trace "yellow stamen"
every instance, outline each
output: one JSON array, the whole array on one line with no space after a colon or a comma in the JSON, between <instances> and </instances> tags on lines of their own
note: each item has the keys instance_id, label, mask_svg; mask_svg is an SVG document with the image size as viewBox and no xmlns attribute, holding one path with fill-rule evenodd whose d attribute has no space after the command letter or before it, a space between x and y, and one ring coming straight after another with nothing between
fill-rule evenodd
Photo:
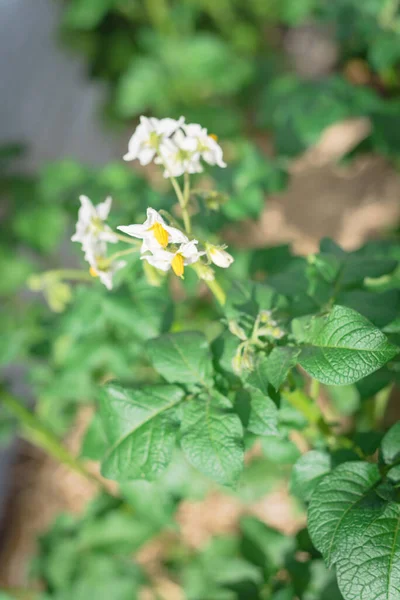
<instances>
[{"instance_id":1,"label":"yellow stamen","mask_svg":"<svg viewBox=\"0 0 400 600\"><path fill-rule=\"evenodd\" d=\"M215 134L209 134L209 138L210 136L214 141L218 142L218 136Z\"/></svg>"},{"instance_id":2,"label":"yellow stamen","mask_svg":"<svg viewBox=\"0 0 400 600\"><path fill-rule=\"evenodd\" d=\"M90 275L93 277L97 277L99 276L97 271L96 270L92 265L89 270Z\"/></svg>"},{"instance_id":3,"label":"yellow stamen","mask_svg":"<svg viewBox=\"0 0 400 600\"><path fill-rule=\"evenodd\" d=\"M158 243L164 248L168 245L168 233L164 228L162 224L158 222L155 222L149 229L149 231L153 231L154 236Z\"/></svg>"},{"instance_id":4,"label":"yellow stamen","mask_svg":"<svg viewBox=\"0 0 400 600\"><path fill-rule=\"evenodd\" d=\"M179 253L177 253L172 260L171 265L174 272L178 277L182 277L184 272L184 260L183 256Z\"/></svg>"}]
</instances>

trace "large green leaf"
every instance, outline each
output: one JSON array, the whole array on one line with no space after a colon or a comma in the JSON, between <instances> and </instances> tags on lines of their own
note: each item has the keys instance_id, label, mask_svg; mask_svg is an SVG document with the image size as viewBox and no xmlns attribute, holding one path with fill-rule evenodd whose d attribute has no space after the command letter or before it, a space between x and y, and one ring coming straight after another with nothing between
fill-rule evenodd
<instances>
[{"instance_id":1,"label":"large green leaf","mask_svg":"<svg viewBox=\"0 0 400 600\"><path fill-rule=\"evenodd\" d=\"M233 413L230 401L216 391L202 394L185 405L181 431L181 446L189 462L199 470L219 483L230 486L235 485L243 467L243 431L239 417Z\"/></svg>"},{"instance_id":2,"label":"large green leaf","mask_svg":"<svg viewBox=\"0 0 400 600\"><path fill-rule=\"evenodd\" d=\"M148 353L155 368L166 380L172 383L177 382L188 384L199 384L207 387L211 385L213 370L211 359L211 355L208 343L204 335L198 332L181 332L172 334L165 334L149 341L147 347Z\"/></svg>"},{"instance_id":3,"label":"large green leaf","mask_svg":"<svg viewBox=\"0 0 400 600\"><path fill-rule=\"evenodd\" d=\"M128 390L113 384L106 387L101 397L101 416L108 440L111 445L106 454L102 463L102 472L104 476L111 479L124 480L135 479L143 477L150 480L156 478L167 466L170 462L175 443L176 434L179 426L179 420L176 407L183 399L184 393L178 386L151 386L135 390Z\"/></svg>"},{"instance_id":4,"label":"large green leaf","mask_svg":"<svg viewBox=\"0 0 400 600\"><path fill-rule=\"evenodd\" d=\"M336 567L339 586L345 600L397 600L400 596L400 504L390 501L379 510L360 511L360 516L354 515L355 523L350 523L346 549L345 553L337 560Z\"/></svg>"},{"instance_id":5,"label":"large green leaf","mask_svg":"<svg viewBox=\"0 0 400 600\"><path fill-rule=\"evenodd\" d=\"M336 565L339 586L345 600L395 600L399 598L400 582L400 506L396 500L395 490L388 484L380 484L380 475L376 464L358 462L343 464L325 477L312 495L309 513L309 530L313 543L322 553L329 566Z\"/></svg>"},{"instance_id":6,"label":"large green leaf","mask_svg":"<svg viewBox=\"0 0 400 600\"><path fill-rule=\"evenodd\" d=\"M302 328L301 351L298 362L311 376L325 384L336 385L343 385L353 383L377 370L395 356L397 348L390 344L384 334L356 311L336 304L327 316L309 320L306 326Z\"/></svg>"},{"instance_id":7,"label":"large green leaf","mask_svg":"<svg viewBox=\"0 0 400 600\"><path fill-rule=\"evenodd\" d=\"M380 476L376 465L363 462L351 462L342 464L320 482L311 499L308 516L308 527L313 543L323 555L329 567L341 557L341 551L346 544L347 528L351 527L356 517L363 519L363 511L366 506L368 497L373 491L374 486L379 482Z\"/></svg>"}]
</instances>

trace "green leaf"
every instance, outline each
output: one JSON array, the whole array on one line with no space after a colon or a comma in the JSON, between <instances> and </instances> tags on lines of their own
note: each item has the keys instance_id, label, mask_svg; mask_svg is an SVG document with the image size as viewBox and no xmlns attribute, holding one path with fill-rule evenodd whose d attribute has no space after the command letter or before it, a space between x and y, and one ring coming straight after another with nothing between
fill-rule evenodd
<instances>
[{"instance_id":1,"label":"green leaf","mask_svg":"<svg viewBox=\"0 0 400 600\"><path fill-rule=\"evenodd\" d=\"M300 458L300 452L296 445L291 440L284 437L273 437L269 436L262 439L263 454L273 463L283 465L293 464Z\"/></svg>"},{"instance_id":2,"label":"green leaf","mask_svg":"<svg viewBox=\"0 0 400 600\"><path fill-rule=\"evenodd\" d=\"M165 526L171 523L172 516L175 510L175 506L172 495L165 484L160 481L152 482L141 480L122 483L120 487L123 498L127 501L134 511L135 518L143 522L147 522L153 526L155 532Z\"/></svg>"},{"instance_id":3,"label":"green leaf","mask_svg":"<svg viewBox=\"0 0 400 600\"><path fill-rule=\"evenodd\" d=\"M291 492L297 496L305 502L309 501L314 490L323 477L331 470L331 461L330 456L326 453L321 451L313 450L305 454L297 461L292 470L290 486Z\"/></svg>"},{"instance_id":4,"label":"green leaf","mask_svg":"<svg viewBox=\"0 0 400 600\"><path fill-rule=\"evenodd\" d=\"M337 302L355 310L361 314L379 328L383 329L392 321L396 318L400 311L400 294L398 290L388 290L384 292L377 293L364 290L352 290L341 292L337 297Z\"/></svg>"},{"instance_id":5,"label":"green leaf","mask_svg":"<svg viewBox=\"0 0 400 600\"><path fill-rule=\"evenodd\" d=\"M245 314L255 317L261 309L266 310L271 310L283 308L287 305L284 298L278 294L273 288L261 284L248 281L235 281L229 291L224 309L228 319L236 319L242 315Z\"/></svg>"},{"instance_id":6,"label":"green leaf","mask_svg":"<svg viewBox=\"0 0 400 600\"><path fill-rule=\"evenodd\" d=\"M60 206L55 205L41 205L36 203L28 206L16 216L12 224L14 232L18 236L26 243L42 252L51 252L59 244L66 229L66 215Z\"/></svg>"},{"instance_id":7,"label":"green leaf","mask_svg":"<svg viewBox=\"0 0 400 600\"><path fill-rule=\"evenodd\" d=\"M388 479L392 482L396 484L400 484L400 465L396 465L389 470L387 474Z\"/></svg>"},{"instance_id":8,"label":"green leaf","mask_svg":"<svg viewBox=\"0 0 400 600\"><path fill-rule=\"evenodd\" d=\"M247 384L257 389L261 392L266 396L268 396L268 390L269 380L267 374L267 368L266 366L267 362L267 358L264 357L257 363L254 369L250 374L246 381Z\"/></svg>"},{"instance_id":9,"label":"green leaf","mask_svg":"<svg viewBox=\"0 0 400 600\"><path fill-rule=\"evenodd\" d=\"M382 456L385 463L390 465L396 462L400 459L400 420L395 425L391 427L384 437L382 441L381 446Z\"/></svg>"},{"instance_id":10,"label":"green leaf","mask_svg":"<svg viewBox=\"0 0 400 600\"><path fill-rule=\"evenodd\" d=\"M181 446L189 462L196 468L219 483L229 486L234 486L243 468L243 431L239 417L233 413L231 404L228 399L214 390L207 394L202 394L185 405L184 410L181 431Z\"/></svg>"},{"instance_id":11,"label":"green leaf","mask_svg":"<svg viewBox=\"0 0 400 600\"><path fill-rule=\"evenodd\" d=\"M277 391L285 381L291 368L296 364L296 359L299 353L298 348L279 346L274 348L265 361L265 372L270 382Z\"/></svg>"},{"instance_id":12,"label":"green leaf","mask_svg":"<svg viewBox=\"0 0 400 600\"><path fill-rule=\"evenodd\" d=\"M301 351L298 361L308 374L325 384L332 385L343 385L353 383L375 371L396 355L398 349L389 343L385 335L357 312L348 308L336 305L327 316L311 319L303 330L303 335Z\"/></svg>"},{"instance_id":13,"label":"green leaf","mask_svg":"<svg viewBox=\"0 0 400 600\"><path fill-rule=\"evenodd\" d=\"M81 456L93 460L101 460L107 449L107 440L104 429L99 413L96 413L85 433L81 449Z\"/></svg>"},{"instance_id":14,"label":"green leaf","mask_svg":"<svg viewBox=\"0 0 400 600\"><path fill-rule=\"evenodd\" d=\"M240 522L240 527L243 538L242 543L244 556L254 564L258 565L268 572L272 572L282 567L284 563L285 557L293 548L294 544L293 538L284 535L280 532L268 526L253 516L244 516Z\"/></svg>"},{"instance_id":15,"label":"green leaf","mask_svg":"<svg viewBox=\"0 0 400 600\"><path fill-rule=\"evenodd\" d=\"M71 0L68 6L64 19L65 25L72 28L87 30L96 27L112 6L115 0Z\"/></svg>"},{"instance_id":16,"label":"green leaf","mask_svg":"<svg viewBox=\"0 0 400 600\"><path fill-rule=\"evenodd\" d=\"M207 341L204 335L198 332L181 332L172 334L165 334L149 341L147 344L148 353L155 369L170 383L177 382L188 384L199 384L207 387L211 385L213 372L210 349Z\"/></svg>"},{"instance_id":17,"label":"green leaf","mask_svg":"<svg viewBox=\"0 0 400 600\"><path fill-rule=\"evenodd\" d=\"M145 341L155 337L168 330L172 320L173 312L172 305L168 294L165 293L165 289L150 287L146 281L139 281L135 277L135 285L132 286L131 295L126 294L125 290L119 291L102 299L101 307L105 316L109 322L120 326L125 330L129 329L138 339ZM131 318L134 313L135 318Z\"/></svg>"},{"instance_id":18,"label":"green leaf","mask_svg":"<svg viewBox=\"0 0 400 600\"><path fill-rule=\"evenodd\" d=\"M151 386L135 390L127 390L117 385L112 384L105 388L101 398L101 416L108 440L111 445L102 461L102 472L105 477L120 480L137 479L143 477L150 480L156 478L169 464L175 444L176 435L179 425L179 420L176 407L184 399L184 392L176 386Z\"/></svg>"},{"instance_id":19,"label":"green leaf","mask_svg":"<svg viewBox=\"0 0 400 600\"><path fill-rule=\"evenodd\" d=\"M360 514L353 514L354 524L348 522L349 531L346 542L346 550L337 560L336 569L339 587L345 600L395 600L399 597L400 583L400 504L392 502L383 503L377 504L373 507L356 511Z\"/></svg>"},{"instance_id":20,"label":"green leaf","mask_svg":"<svg viewBox=\"0 0 400 600\"><path fill-rule=\"evenodd\" d=\"M247 427L247 430L257 435L277 435L278 431L278 410L274 401L267 395L256 388L251 386L247 386L247 390L250 392L251 403L249 419Z\"/></svg>"},{"instance_id":21,"label":"green leaf","mask_svg":"<svg viewBox=\"0 0 400 600\"><path fill-rule=\"evenodd\" d=\"M119 115L125 118L130 117L145 111L149 106L154 107L155 99L157 104L163 96L160 92L160 82L164 81L166 84L165 75L160 64L151 57L135 57L129 68L124 71L116 91L116 109Z\"/></svg>"},{"instance_id":22,"label":"green leaf","mask_svg":"<svg viewBox=\"0 0 400 600\"><path fill-rule=\"evenodd\" d=\"M360 523L368 526L377 514L374 505L375 495L373 491L380 479L379 471L376 465L363 462L349 462L341 465L323 479L314 492L311 501L308 514L308 526L311 538L315 546L322 554L329 567L343 557L343 551L346 547L347 536L356 520L360 518ZM367 600L373 600L372 596Z\"/></svg>"},{"instance_id":23,"label":"green leaf","mask_svg":"<svg viewBox=\"0 0 400 600\"><path fill-rule=\"evenodd\" d=\"M28 277L35 268L34 264L25 258L17 256L15 253L1 252L0 255L0 269L1 273L0 284L0 295L8 295L14 293L20 288L26 285Z\"/></svg>"}]
</instances>

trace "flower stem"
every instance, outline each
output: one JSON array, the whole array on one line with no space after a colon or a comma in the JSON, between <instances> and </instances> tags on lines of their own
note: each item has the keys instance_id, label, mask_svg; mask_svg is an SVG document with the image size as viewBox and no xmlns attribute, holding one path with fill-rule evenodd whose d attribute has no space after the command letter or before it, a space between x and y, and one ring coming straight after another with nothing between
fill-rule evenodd
<instances>
[{"instance_id":1,"label":"flower stem","mask_svg":"<svg viewBox=\"0 0 400 600\"><path fill-rule=\"evenodd\" d=\"M186 233L189 235L191 234L191 223L190 216L187 209L187 206L189 198L190 187L187 181L188 177L188 173L185 173L185 194L187 194L187 200L183 193L175 177L171 176L170 175L170 179L175 191L181 208L184 225Z\"/></svg>"},{"instance_id":2,"label":"flower stem","mask_svg":"<svg viewBox=\"0 0 400 600\"><path fill-rule=\"evenodd\" d=\"M101 480L87 470L81 461L72 455L61 443L55 435L35 414L30 411L17 399L3 390L1 390L1 402L18 421L21 427L22 436L27 440L45 451L54 458L76 472L108 491L108 490Z\"/></svg>"},{"instance_id":3,"label":"flower stem","mask_svg":"<svg viewBox=\"0 0 400 600\"><path fill-rule=\"evenodd\" d=\"M191 219L188 210L188 206L190 199L190 174L185 172L184 175L184 187L183 192L175 177L174 178L171 174L169 178L173 186L181 208L185 231L189 235L191 235ZM218 282L215 279L210 281L205 281L205 282L221 306L224 306L226 299L226 294ZM198 263L194 263L193 267L200 279ZM167 168L164 163L164 167L167 171Z\"/></svg>"},{"instance_id":4,"label":"flower stem","mask_svg":"<svg viewBox=\"0 0 400 600\"><path fill-rule=\"evenodd\" d=\"M189 235L191 232L191 225L190 216L188 210L188 206L190 199L190 178L189 173L185 172L184 175L184 185L183 198L182 213L184 220L186 230Z\"/></svg>"},{"instance_id":5,"label":"flower stem","mask_svg":"<svg viewBox=\"0 0 400 600\"><path fill-rule=\"evenodd\" d=\"M109 260L111 262L117 258L130 254L134 253L139 251L139 247L134 247L136 248L129 248L125 250L120 251L113 254L106 260Z\"/></svg>"},{"instance_id":6,"label":"flower stem","mask_svg":"<svg viewBox=\"0 0 400 600\"><path fill-rule=\"evenodd\" d=\"M303 414L309 423L314 425L318 423L322 416L318 406L301 390L297 389L297 390L290 392L285 392L284 396L293 407Z\"/></svg>"},{"instance_id":7,"label":"flower stem","mask_svg":"<svg viewBox=\"0 0 400 600\"><path fill-rule=\"evenodd\" d=\"M209 281L203 280L207 285L221 306L224 306L226 301L226 295L224 291L218 282L214 279ZM200 273L201 267L198 262L191 265L201 280Z\"/></svg>"},{"instance_id":8,"label":"flower stem","mask_svg":"<svg viewBox=\"0 0 400 600\"><path fill-rule=\"evenodd\" d=\"M226 301L226 295L224 291L218 282L215 279L211 281L206 281L206 283L214 295L221 306L224 306Z\"/></svg>"},{"instance_id":9,"label":"flower stem","mask_svg":"<svg viewBox=\"0 0 400 600\"><path fill-rule=\"evenodd\" d=\"M60 279L79 280L91 280L92 278L88 271L84 270L76 269L59 269L55 270L50 270L45 272L40 275L42 276L44 275Z\"/></svg>"},{"instance_id":10,"label":"flower stem","mask_svg":"<svg viewBox=\"0 0 400 600\"><path fill-rule=\"evenodd\" d=\"M132 239L132 237L121 234L114 232L112 233L121 241L134 245L138 245L138 243L141 243L136 239Z\"/></svg>"}]
</instances>

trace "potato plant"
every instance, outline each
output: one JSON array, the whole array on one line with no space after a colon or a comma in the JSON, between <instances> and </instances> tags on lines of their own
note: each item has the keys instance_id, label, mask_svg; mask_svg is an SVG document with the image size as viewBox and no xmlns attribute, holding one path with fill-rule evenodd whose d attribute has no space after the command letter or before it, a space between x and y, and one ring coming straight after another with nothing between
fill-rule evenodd
<instances>
[{"instance_id":1,"label":"potato plant","mask_svg":"<svg viewBox=\"0 0 400 600\"><path fill-rule=\"evenodd\" d=\"M306 257L294 256L286 246L243 251L223 244L223 227L252 215L254 197L262 194L270 165L245 145L230 166L217 137L199 125L180 119L142 117L123 159L151 166L156 189L118 164L110 167L107 176L84 175L71 164L63 166L74 190L85 180L72 246L82 251L84 269L55 266L29 275L30 290L42 293L53 313L40 304L26 314L23 335L14 322L25 309L16 302L7 325L10 343L1 348L5 364L22 353L37 395L36 410L32 412L9 390L2 393L6 430L12 415L24 435L63 463L99 484L100 492L80 519L62 515L41 540L31 575L42 583L41 600L96 597L122 600L139 597L144 586L160 598L154 580L131 556L160 532L172 531L172 541L166 545L161 562L186 599L207 600L246 598L281 600L396 600L400 595L400 426L385 419L388 403L399 376L400 249L396 239L373 241L354 252L346 252L331 240L322 239L319 252ZM299 510L307 511L307 527L290 536L269 527L253 516L243 515L234 534L218 536L198 551L186 547L178 534L175 516L180 501L201 497L216 487L247 502L261 497L287 480ZM93 406L93 418L87 430L79 457L72 456L60 441L82 405ZM85 460L99 461L102 479L88 472ZM45 245L47 227L33 243ZM77 208L77 197L61 217ZM22 225L18 228L27 237L34 235ZM114 201L102 192L114 188ZM52 184L60 187L60 169ZM44 195L51 175L41 183ZM111 493L107 480L118 482Z\"/></svg>"}]
</instances>

